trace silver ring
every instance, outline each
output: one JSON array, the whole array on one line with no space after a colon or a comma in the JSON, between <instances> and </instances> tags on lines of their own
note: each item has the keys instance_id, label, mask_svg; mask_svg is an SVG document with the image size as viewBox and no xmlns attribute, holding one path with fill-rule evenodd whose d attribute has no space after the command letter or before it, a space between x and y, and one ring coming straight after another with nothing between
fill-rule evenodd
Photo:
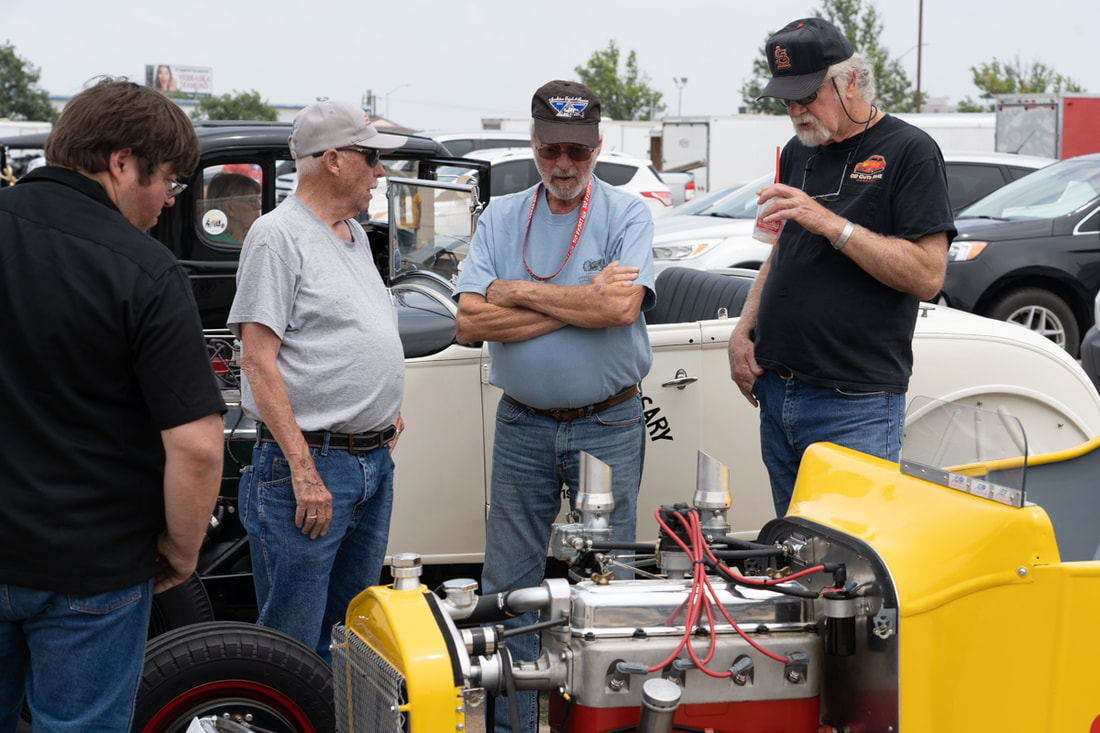
<instances>
[{"instance_id":1,"label":"silver ring","mask_svg":"<svg viewBox=\"0 0 1100 733\"><path fill-rule=\"evenodd\" d=\"M318 515L314 514L316 515L309 515L305 518L310 519L317 519L318 517Z\"/></svg>"}]
</instances>

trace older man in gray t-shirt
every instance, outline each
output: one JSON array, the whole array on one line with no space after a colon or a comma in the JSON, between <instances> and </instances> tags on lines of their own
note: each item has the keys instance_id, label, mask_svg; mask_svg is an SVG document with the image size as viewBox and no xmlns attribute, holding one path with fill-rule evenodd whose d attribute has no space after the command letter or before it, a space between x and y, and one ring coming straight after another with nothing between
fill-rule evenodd
<instances>
[{"instance_id":1,"label":"older man in gray t-shirt","mask_svg":"<svg viewBox=\"0 0 1100 733\"><path fill-rule=\"evenodd\" d=\"M297 193L253 224L244 242L228 326L242 341L242 407L260 425L252 463L241 476L240 514L249 536L260 623L289 634L328 659L331 625L343 620L347 605L356 594L379 581L387 542L392 501L393 463L390 454L403 427L399 412L404 388L404 364L394 305L376 267L365 232L354 216L367 207L381 170L378 151L400 146L406 138L378 133L358 106L324 99L299 112L289 144L297 163L299 180Z\"/></svg>"}]
</instances>

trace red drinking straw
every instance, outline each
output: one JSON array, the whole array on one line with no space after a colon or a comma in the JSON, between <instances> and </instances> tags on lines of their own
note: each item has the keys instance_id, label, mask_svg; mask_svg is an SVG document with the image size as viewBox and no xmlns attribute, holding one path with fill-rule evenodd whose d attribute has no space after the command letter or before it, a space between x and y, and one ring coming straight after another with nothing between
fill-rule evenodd
<instances>
[{"instance_id":1,"label":"red drinking straw","mask_svg":"<svg viewBox=\"0 0 1100 733\"><path fill-rule=\"evenodd\" d=\"M778 145L776 148L776 155L775 178L775 183L779 183L780 173L780 148Z\"/></svg>"}]
</instances>

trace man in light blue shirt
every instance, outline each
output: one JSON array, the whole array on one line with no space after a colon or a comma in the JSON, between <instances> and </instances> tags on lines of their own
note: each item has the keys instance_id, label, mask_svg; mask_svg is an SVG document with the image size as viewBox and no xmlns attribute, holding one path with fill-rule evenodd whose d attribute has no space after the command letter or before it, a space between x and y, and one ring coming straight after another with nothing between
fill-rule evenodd
<instances>
[{"instance_id":1,"label":"man in light blue shirt","mask_svg":"<svg viewBox=\"0 0 1100 733\"><path fill-rule=\"evenodd\" d=\"M493 200L480 220L456 288L459 305L457 323L459 342L489 341L490 381L506 393L498 405L482 593L539 585L543 577L551 524L559 511L563 484L572 503L578 488L579 451L585 451L611 466L615 506L611 517L613 541L633 542L645 442L645 427L639 386L653 359L642 313L656 302L651 252L653 222L644 202L592 176L602 142L599 134L600 102L588 87L575 82L552 81L540 88L532 98L532 146L542 182L529 190ZM536 659L539 643L533 632L507 641L514 660ZM538 699L533 691L518 694L522 730L534 733ZM496 731L511 731L506 706L496 706ZM506 626L524 625L532 619L521 617Z\"/></svg>"}]
</instances>

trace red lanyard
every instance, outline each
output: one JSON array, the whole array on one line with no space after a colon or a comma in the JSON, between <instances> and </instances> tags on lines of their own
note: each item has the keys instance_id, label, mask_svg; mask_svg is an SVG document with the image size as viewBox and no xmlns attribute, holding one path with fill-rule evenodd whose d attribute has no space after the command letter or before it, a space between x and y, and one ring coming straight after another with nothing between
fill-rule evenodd
<instances>
[{"instance_id":1,"label":"red lanyard","mask_svg":"<svg viewBox=\"0 0 1100 733\"><path fill-rule=\"evenodd\" d=\"M537 204L542 187L541 182L537 187L530 209L521 250L521 254L526 272L534 279L540 281L546 281L554 278L561 272L571 255L579 240L586 221L591 195L592 184L590 178L587 185L578 216L577 222L570 245L561 266L552 275L544 277L534 274L526 263L525 254L526 242L534 212Z\"/></svg>"}]
</instances>

